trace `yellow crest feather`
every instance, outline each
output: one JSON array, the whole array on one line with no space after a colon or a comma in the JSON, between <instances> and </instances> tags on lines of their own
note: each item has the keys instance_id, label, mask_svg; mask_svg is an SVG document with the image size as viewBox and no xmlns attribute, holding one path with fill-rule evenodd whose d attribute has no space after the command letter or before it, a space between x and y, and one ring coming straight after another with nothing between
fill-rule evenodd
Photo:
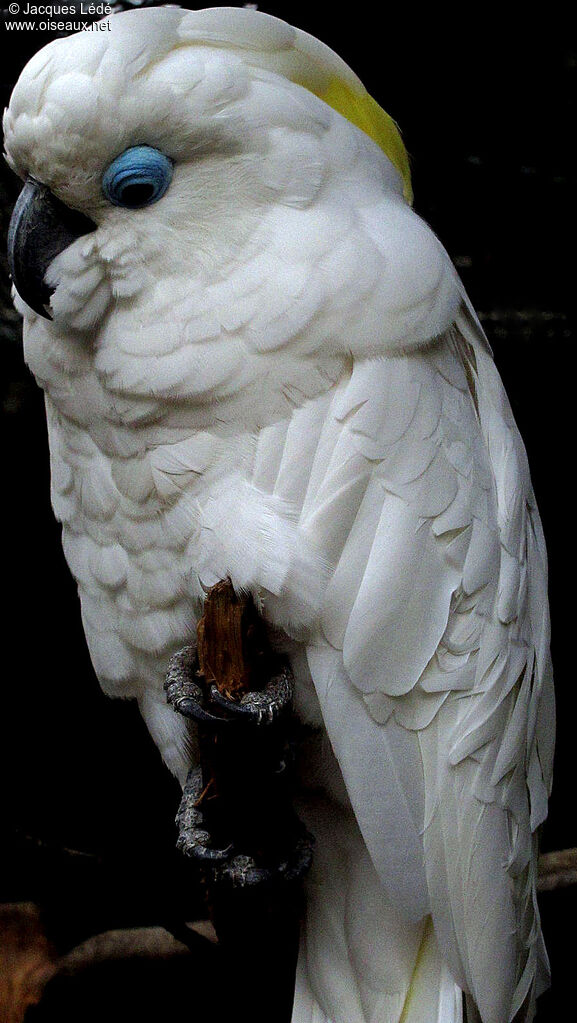
<instances>
[{"instance_id":1,"label":"yellow crest feather","mask_svg":"<svg viewBox=\"0 0 577 1023\"><path fill-rule=\"evenodd\" d=\"M366 90L356 91L347 83L335 76L330 78L328 84L319 89L301 83L331 107L363 131L377 143L400 173L404 183L403 192L408 203L412 205L413 196L409 158L396 123L380 106Z\"/></svg>"}]
</instances>

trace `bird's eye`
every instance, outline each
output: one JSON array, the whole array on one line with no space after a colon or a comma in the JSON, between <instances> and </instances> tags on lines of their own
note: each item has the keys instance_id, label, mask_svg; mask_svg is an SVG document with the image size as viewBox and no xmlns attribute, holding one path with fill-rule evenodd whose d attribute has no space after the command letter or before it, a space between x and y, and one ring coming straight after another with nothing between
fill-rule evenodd
<instances>
[{"instance_id":1,"label":"bird's eye","mask_svg":"<svg viewBox=\"0 0 577 1023\"><path fill-rule=\"evenodd\" d=\"M110 202L118 206L135 209L147 206L156 202L165 194L171 182L173 171L173 162L157 149L147 146L136 146L126 150L109 165L103 176L102 183L103 193Z\"/></svg>"}]
</instances>

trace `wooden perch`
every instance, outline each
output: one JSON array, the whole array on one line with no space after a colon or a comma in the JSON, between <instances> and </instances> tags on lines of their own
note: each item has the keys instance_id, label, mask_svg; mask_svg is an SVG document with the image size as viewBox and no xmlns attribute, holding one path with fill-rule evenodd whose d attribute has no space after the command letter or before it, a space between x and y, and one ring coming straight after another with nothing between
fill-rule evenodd
<instances>
[{"instance_id":1,"label":"wooden perch","mask_svg":"<svg viewBox=\"0 0 577 1023\"><path fill-rule=\"evenodd\" d=\"M541 855L539 862L538 892L543 892L571 886L577 883L577 848L571 848Z\"/></svg>"},{"instance_id":2,"label":"wooden perch","mask_svg":"<svg viewBox=\"0 0 577 1023\"><path fill-rule=\"evenodd\" d=\"M0 904L0 1023L23 1023L28 1007L39 1003L46 985L55 975L74 976L101 963L146 958L158 960L190 954L190 949L160 926L119 929L97 934L58 959L43 927L39 907L31 903ZM209 921L201 920L186 925L189 931L213 944L218 940Z\"/></svg>"},{"instance_id":3,"label":"wooden perch","mask_svg":"<svg viewBox=\"0 0 577 1023\"><path fill-rule=\"evenodd\" d=\"M200 673L208 684L215 683L220 692L230 699L237 700L247 691L261 688L266 681L265 674L269 657L267 639L263 624L257 613L251 598L237 595L228 579L218 583L207 592L204 607L204 613L197 627L197 648Z\"/></svg>"},{"instance_id":4,"label":"wooden perch","mask_svg":"<svg viewBox=\"0 0 577 1023\"><path fill-rule=\"evenodd\" d=\"M28 1007L39 1003L46 983L58 970L57 958L44 931L38 907L31 903L0 904L0 1020L4 1023L22 1023Z\"/></svg>"},{"instance_id":5,"label":"wooden perch","mask_svg":"<svg viewBox=\"0 0 577 1023\"><path fill-rule=\"evenodd\" d=\"M58 972L70 976L74 975L99 963L135 959L167 959L190 954L190 948L182 942L178 940L161 926L151 926L111 930L95 935L74 948L58 961ZM215 945L218 940L210 921L200 920L187 925L188 930Z\"/></svg>"}]
</instances>

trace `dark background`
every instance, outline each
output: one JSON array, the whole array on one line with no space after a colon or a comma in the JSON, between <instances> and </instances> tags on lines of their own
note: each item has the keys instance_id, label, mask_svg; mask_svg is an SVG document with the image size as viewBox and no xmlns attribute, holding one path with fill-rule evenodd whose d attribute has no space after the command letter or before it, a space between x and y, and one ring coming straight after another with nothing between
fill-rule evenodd
<instances>
[{"instance_id":1,"label":"dark background","mask_svg":"<svg viewBox=\"0 0 577 1023\"><path fill-rule=\"evenodd\" d=\"M416 209L434 228L455 261L487 331L528 450L550 555L550 589L558 706L558 738L554 792L542 842L543 850L577 846L574 800L573 661L575 570L574 543L574 425L576 386L572 288L575 271L574 153L577 46L568 24L542 12L532 20L524 12L522 32L485 19L423 19L407 6L403 25L390 25L386 7L361 3L334 8L310 4L270 3L259 6L322 38L348 61L374 96L400 124L412 160ZM62 949L87 933L107 927L161 921L198 911L199 893L183 879L183 868L173 852L177 787L164 769L133 705L107 700L99 691L85 650L76 595L60 551L59 530L50 511L46 437L41 396L23 365L15 313L10 312L6 265L2 262L0 365L3 496L2 505L4 624L0 764L2 783L0 901L35 900L44 907L49 928ZM554 989L541 1000L539 1023L556 1020L573 987L572 939L577 911L574 889L540 897L553 971ZM50 38L40 33L13 35L2 28L3 106L26 58ZM5 167L0 172L3 232L19 187ZM129 1005L144 990L152 1019L150 976L134 982ZM54 1014L35 1017L69 1019L57 990ZM172 1003L165 992L163 1015L168 1020ZM114 1005L105 1010L113 1023Z\"/></svg>"}]
</instances>

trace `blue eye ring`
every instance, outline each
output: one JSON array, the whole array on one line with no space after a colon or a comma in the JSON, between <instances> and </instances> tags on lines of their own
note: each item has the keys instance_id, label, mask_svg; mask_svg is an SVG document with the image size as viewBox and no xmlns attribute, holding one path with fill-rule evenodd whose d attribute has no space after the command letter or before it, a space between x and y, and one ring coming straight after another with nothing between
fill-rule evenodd
<instances>
[{"instance_id":1,"label":"blue eye ring","mask_svg":"<svg viewBox=\"0 0 577 1023\"><path fill-rule=\"evenodd\" d=\"M106 198L114 205L131 209L137 209L153 204L163 197L171 183L173 172L173 162L160 151L150 146L142 145L129 148L113 160L104 173L102 180L102 189Z\"/></svg>"}]
</instances>

